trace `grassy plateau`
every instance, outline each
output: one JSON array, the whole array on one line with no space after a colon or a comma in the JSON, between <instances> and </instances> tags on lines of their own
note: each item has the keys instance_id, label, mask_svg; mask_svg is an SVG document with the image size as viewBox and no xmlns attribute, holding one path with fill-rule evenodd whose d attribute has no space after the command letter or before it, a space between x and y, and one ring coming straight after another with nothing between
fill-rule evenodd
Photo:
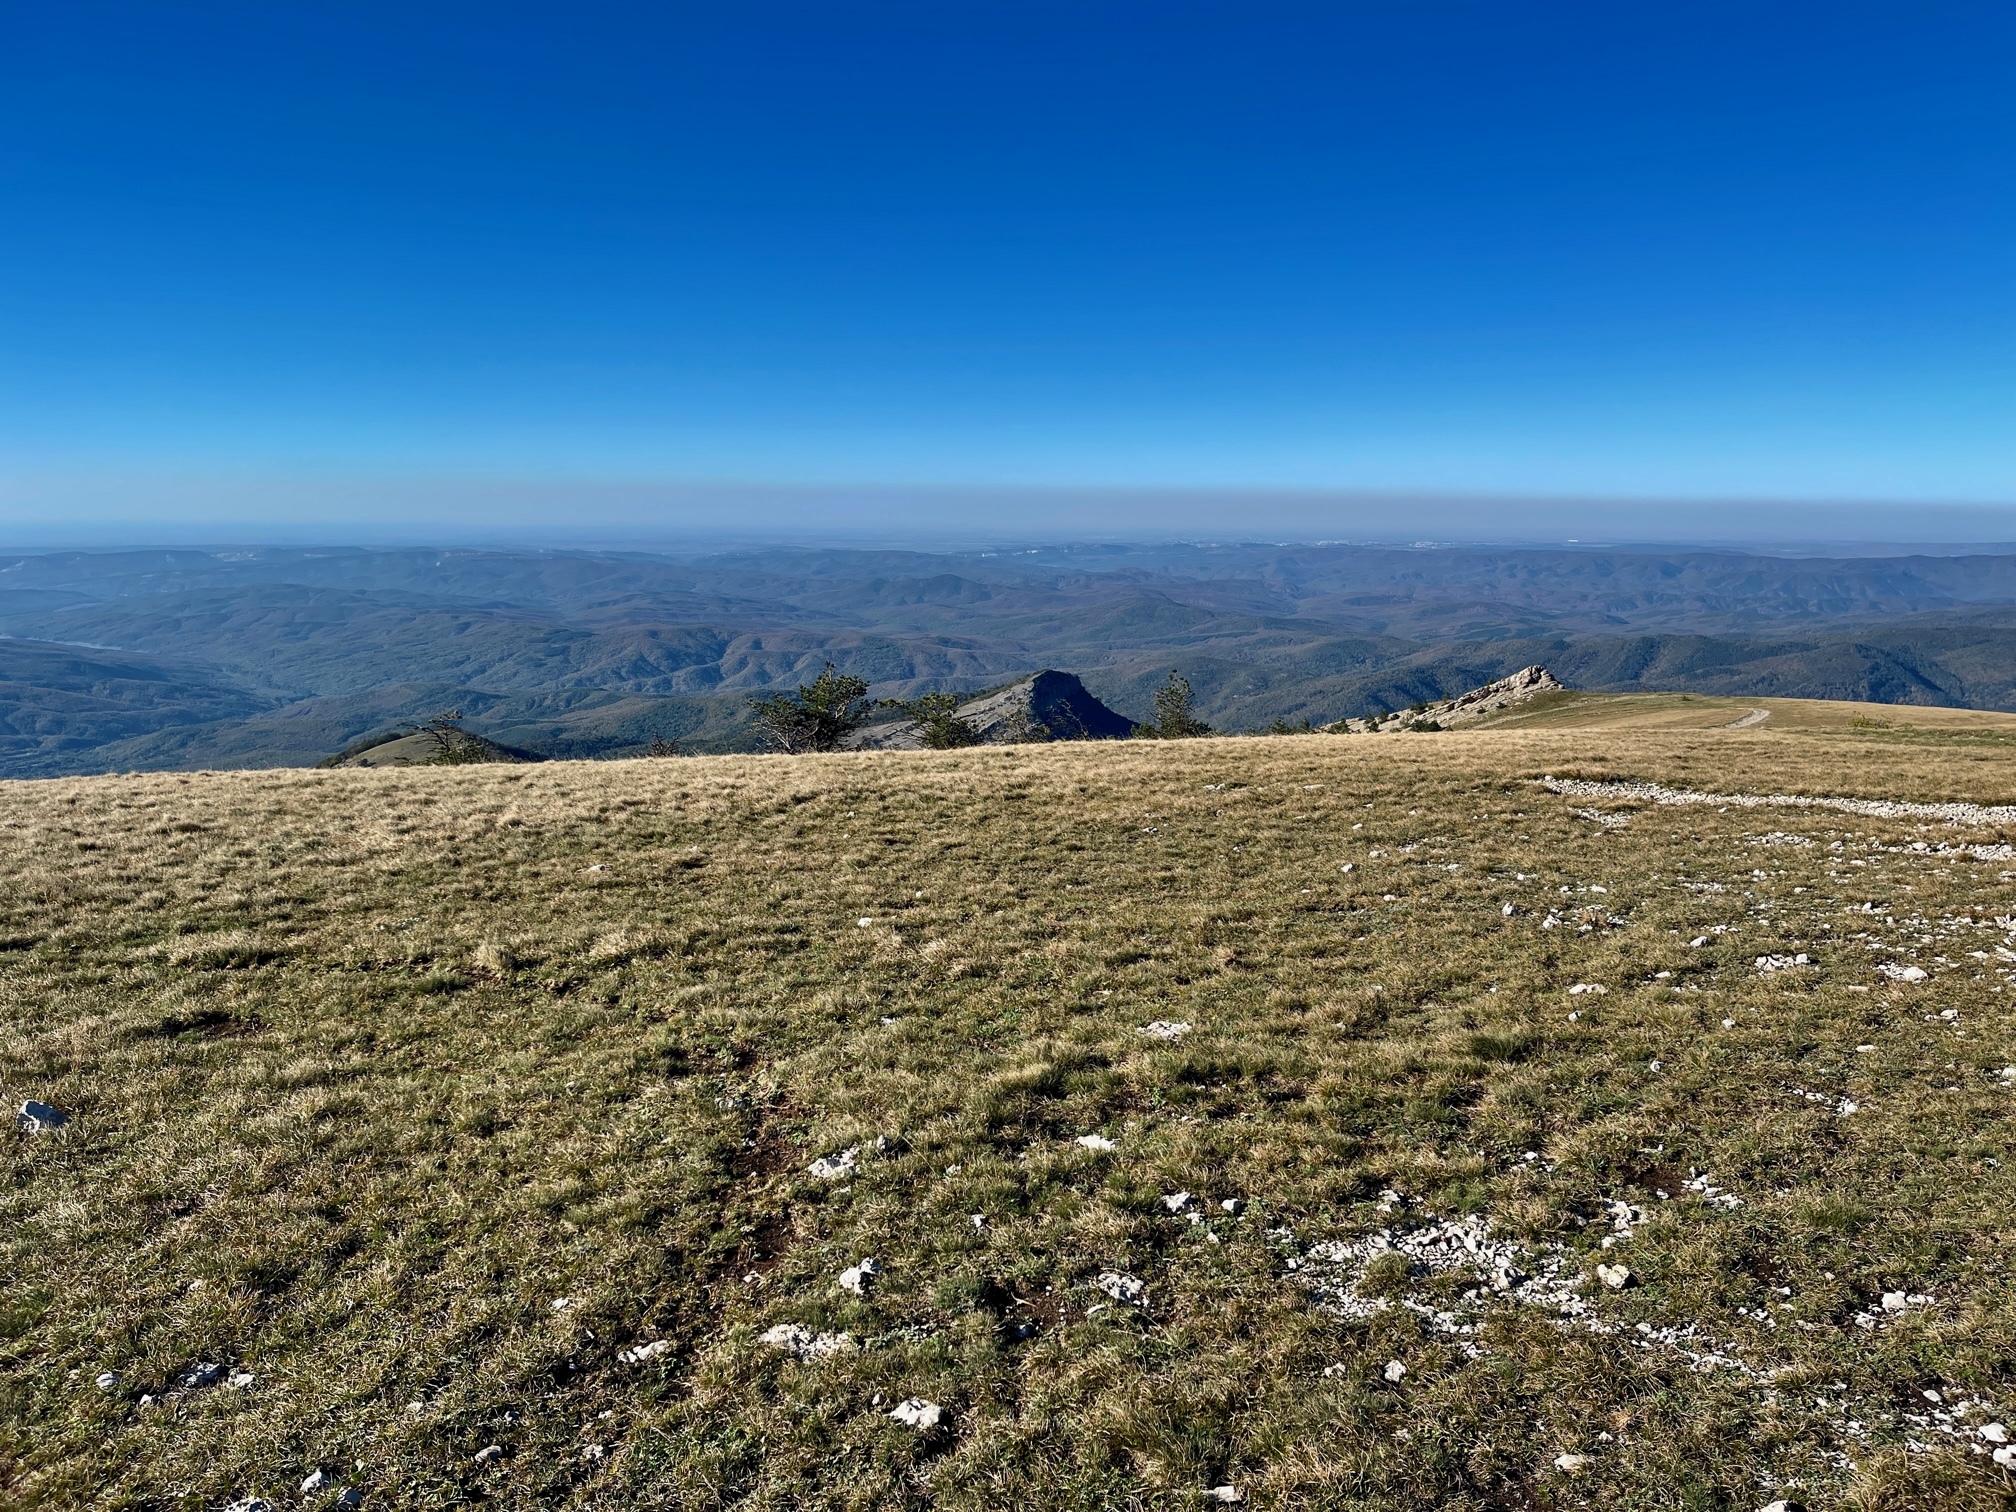
<instances>
[{"instance_id":1,"label":"grassy plateau","mask_svg":"<svg viewBox=\"0 0 2016 1512\"><path fill-rule=\"evenodd\" d=\"M2016 1500L1997 1449L2016 1434L2016 855L1997 821L1550 791L1541 776L1705 791L2002 804L2016 800L2016 724L1920 710L1806 723L1781 713L1744 730L1577 722L1403 737L1307 736L848 755L114 777L0 784L0 1078L12 1108L31 1098L70 1115L62 1128L8 1130L0 1279L0 1502L19 1507L333 1506L347 1489L367 1507L990 1508L2006 1508Z\"/></svg>"}]
</instances>

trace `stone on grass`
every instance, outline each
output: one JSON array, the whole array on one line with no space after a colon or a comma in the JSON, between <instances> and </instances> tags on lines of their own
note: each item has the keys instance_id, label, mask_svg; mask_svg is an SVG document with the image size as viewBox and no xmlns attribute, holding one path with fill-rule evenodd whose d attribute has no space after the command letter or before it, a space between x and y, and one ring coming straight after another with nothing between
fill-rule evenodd
<instances>
[{"instance_id":1,"label":"stone on grass","mask_svg":"<svg viewBox=\"0 0 2016 1512\"><path fill-rule=\"evenodd\" d=\"M238 1390L245 1390L255 1384L256 1377L249 1371L239 1370L231 1374L225 1383L230 1388Z\"/></svg>"},{"instance_id":2,"label":"stone on grass","mask_svg":"<svg viewBox=\"0 0 2016 1512\"><path fill-rule=\"evenodd\" d=\"M1147 1285L1143 1280L1130 1274L1114 1271L1107 1271L1099 1274L1095 1281L1097 1288L1116 1301L1132 1305L1144 1305L1147 1297Z\"/></svg>"},{"instance_id":3,"label":"stone on grass","mask_svg":"<svg viewBox=\"0 0 2016 1512\"><path fill-rule=\"evenodd\" d=\"M759 1337L759 1342L768 1347L783 1351L800 1360L818 1360L855 1349L857 1345L851 1334L815 1332L797 1323L784 1323L772 1327Z\"/></svg>"},{"instance_id":4,"label":"stone on grass","mask_svg":"<svg viewBox=\"0 0 2016 1512\"><path fill-rule=\"evenodd\" d=\"M227 1504L223 1512L271 1512L271 1505L265 1499L254 1496L237 1499Z\"/></svg>"},{"instance_id":5,"label":"stone on grass","mask_svg":"<svg viewBox=\"0 0 2016 1512\"><path fill-rule=\"evenodd\" d=\"M1878 973L1891 980L1900 982L1915 983L1927 980L1929 975L1924 969L1915 965L1901 966L1894 963L1884 963L1877 967Z\"/></svg>"},{"instance_id":6,"label":"stone on grass","mask_svg":"<svg viewBox=\"0 0 2016 1512\"><path fill-rule=\"evenodd\" d=\"M659 1339L637 1345L619 1352L617 1358L620 1363L635 1365L647 1364L671 1351L672 1345L670 1340Z\"/></svg>"},{"instance_id":7,"label":"stone on grass","mask_svg":"<svg viewBox=\"0 0 2016 1512\"><path fill-rule=\"evenodd\" d=\"M807 1168L810 1174L823 1180L835 1180L856 1175L860 1146L853 1146L833 1156L816 1159Z\"/></svg>"},{"instance_id":8,"label":"stone on grass","mask_svg":"<svg viewBox=\"0 0 2016 1512\"><path fill-rule=\"evenodd\" d=\"M2005 1425L1999 1422L1991 1422L1980 1427L1977 1432L1982 1439L1990 1443L2000 1445L2010 1443L2009 1435Z\"/></svg>"},{"instance_id":9,"label":"stone on grass","mask_svg":"<svg viewBox=\"0 0 2016 1512\"><path fill-rule=\"evenodd\" d=\"M361 1506L364 1498L361 1489L353 1487L348 1487L339 1491L335 1499L336 1506L347 1508L355 1508Z\"/></svg>"},{"instance_id":10,"label":"stone on grass","mask_svg":"<svg viewBox=\"0 0 2016 1512\"><path fill-rule=\"evenodd\" d=\"M33 1134L60 1128L69 1121L69 1115L50 1105L34 1100L26 1100L21 1106L16 1116L17 1127L20 1131Z\"/></svg>"},{"instance_id":11,"label":"stone on grass","mask_svg":"<svg viewBox=\"0 0 2016 1512\"><path fill-rule=\"evenodd\" d=\"M871 1258L864 1258L855 1265L842 1272L837 1283L840 1289L864 1297L873 1280L881 1271L878 1262Z\"/></svg>"},{"instance_id":12,"label":"stone on grass","mask_svg":"<svg viewBox=\"0 0 2016 1512\"><path fill-rule=\"evenodd\" d=\"M1191 1205L1192 1197L1187 1191L1162 1195L1160 1200L1166 1211L1171 1214L1181 1214Z\"/></svg>"},{"instance_id":13,"label":"stone on grass","mask_svg":"<svg viewBox=\"0 0 2016 1512\"><path fill-rule=\"evenodd\" d=\"M474 1457L474 1462L480 1465L491 1463L502 1458L505 1452L501 1445L491 1444L479 1451Z\"/></svg>"},{"instance_id":14,"label":"stone on grass","mask_svg":"<svg viewBox=\"0 0 2016 1512\"><path fill-rule=\"evenodd\" d=\"M1104 1136L1096 1134L1078 1136L1074 1142L1081 1147L1096 1152L1111 1152L1117 1148L1115 1142Z\"/></svg>"},{"instance_id":15,"label":"stone on grass","mask_svg":"<svg viewBox=\"0 0 2016 1512\"><path fill-rule=\"evenodd\" d=\"M1630 1284L1632 1277L1630 1270L1622 1264L1612 1265L1598 1263L1596 1270L1598 1278L1606 1288L1613 1290L1622 1290Z\"/></svg>"},{"instance_id":16,"label":"stone on grass","mask_svg":"<svg viewBox=\"0 0 2016 1512\"><path fill-rule=\"evenodd\" d=\"M219 1363L202 1363L185 1373L178 1383L185 1389L196 1390L212 1387L224 1379L226 1372L226 1367Z\"/></svg>"},{"instance_id":17,"label":"stone on grass","mask_svg":"<svg viewBox=\"0 0 2016 1512\"><path fill-rule=\"evenodd\" d=\"M1396 1384L1402 1381L1407 1373L1407 1366L1402 1362L1396 1359L1387 1361L1382 1373L1385 1381Z\"/></svg>"},{"instance_id":18,"label":"stone on grass","mask_svg":"<svg viewBox=\"0 0 2016 1512\"><path fill-rule=\"evenodd\" d=\"M911 1397L901 1402L887 1415L894 1420L919 1431L928 1431L937 1427L942 1420L943 1410L939 1405L921 1398Z\"/></svg>"},{"instance_id":19,"label":"stone on grass","mask_svg":"<svg viewBox=\"0 0 2016 1512\"><path fill-rule=\"evenodd\" d=\"M1172 1041L1191 1031L1192 1026L1189 1022L1161 1020L1156 1020L1142 1026L1140 1032L1149 1037L1167 1041Z\"/></svg>"},{"instance_id":20,"label":"stone on grass","mask_svg":"<svg viewBox=\"0 0 2016 1512\"><path fill-rule=\"evenodd\" d=\"M1567 988L1570 996L1591 995L1607 995L1607 987L1601 984L1581 983L1576 983Z\"/></svg>"},{"instance_id":21,"label":"stone on grass","mask_svg":"<svg viewBox=\"0 0 2016 1512\"><path fill-rule=\"evenodd\" d=\"M99 1374L94 1381L100 1391L110 1391L118 1385L120 1378L116 1372L107 1371Z\"/></svg>"},{"instance_id":22,"label":"stone on grass","mask_svg":"<svg viewBox=\"0 0 2016 1512\"><path fill-rule=\"evenodd\" d=\"M333 1478L319 1468L312 1471L301 1483L299 1489L302 1495L316 1495L328 1489L333 1485Z\"/></svg>"},{"instance_id":23,"label":"stone on grass","mask_svg":"<svg viewBox=\"0 0 2016 1512\"><path fill-rule=\"evenodd\" d=\"M1244 1502L1243 1492L1235 1486L1228 1483L1207 1489L1205 1493L1206 1499L1222 1504L1239 1504Z\"/></svg>"},{"instance_id":24,"label":"stone on grass","mask_svg":"<svg viewBox=\"0 0 2016 1512\"><path fill-rule=\"evenodd\" d=\"M1553 1462L1554 1468L1564 1474L1577 1474L1588 1468L1592 1462L1592 1458L1588 1455L1573 1453L1563 1453L1555 1458Z\"/></svg>"}]
</instances>

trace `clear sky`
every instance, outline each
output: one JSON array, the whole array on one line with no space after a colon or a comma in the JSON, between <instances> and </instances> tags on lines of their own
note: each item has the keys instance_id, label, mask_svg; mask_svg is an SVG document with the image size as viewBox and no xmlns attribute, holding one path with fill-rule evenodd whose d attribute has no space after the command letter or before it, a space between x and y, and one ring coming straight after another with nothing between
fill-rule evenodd
<instances>
[{"instance_id":1,"label":"clear sky","mask_svg":"<svg viewBox=\"0 0 2016 1512\"><path fill-rule=\"evenodd\" d=\"M1015 485L1211 490L1233 524L1240 490L2016 503L2016 8L2004 3L1268 3L1011 3L397 4L64 2L0 7L0 537L97 522L147 535L233 518L289 535L323 520L417 520L479 532L511 498L592 520L724 525L772 486L982 485L1009 521Z\"/></svg>"}]
</instances>

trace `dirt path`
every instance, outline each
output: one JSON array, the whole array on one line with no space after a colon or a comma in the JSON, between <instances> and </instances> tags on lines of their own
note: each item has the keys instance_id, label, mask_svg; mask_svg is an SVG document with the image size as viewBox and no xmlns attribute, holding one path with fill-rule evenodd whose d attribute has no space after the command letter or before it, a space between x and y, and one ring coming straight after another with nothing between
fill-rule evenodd
<instances>
[{"instance_id":1,"label":"dirt path","mask_svg":"<svg viewBox=\"0 0 2016 1512\"><path fill-rule=\"evenodd\" d=\"M1730 729L1741 729L1754 727L1763 724L1771 718L1771 711L1767 709L1755 708L1748 711L1742 716L1724 727Z\"/></svg>"}]
</instances>

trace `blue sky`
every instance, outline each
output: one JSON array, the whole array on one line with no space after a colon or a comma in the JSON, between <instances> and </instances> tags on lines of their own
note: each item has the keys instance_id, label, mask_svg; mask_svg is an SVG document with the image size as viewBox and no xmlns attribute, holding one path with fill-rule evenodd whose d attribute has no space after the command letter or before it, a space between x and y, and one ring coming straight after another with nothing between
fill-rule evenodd
<instances>
[{"instance_id":1,"label":"blue sky","mask_svg":"<svg viewBox=\"0 0 2016 1512\"><path fill-rule=\"evenodd\" d=\"M977 485L1005 529L1016 487L1377 494L1897 501L1896 534L1913 535L1912 503L2016 504L2016 12L2002 4L1188 4L280 5L67 3L0 11L0 535L91 524L155 535L239 519L293 532L351 518L477 531L515 507L521 519L704 526L835 484L870 519L877 485L955 515Z\"/></svg>"}]
</instances>

